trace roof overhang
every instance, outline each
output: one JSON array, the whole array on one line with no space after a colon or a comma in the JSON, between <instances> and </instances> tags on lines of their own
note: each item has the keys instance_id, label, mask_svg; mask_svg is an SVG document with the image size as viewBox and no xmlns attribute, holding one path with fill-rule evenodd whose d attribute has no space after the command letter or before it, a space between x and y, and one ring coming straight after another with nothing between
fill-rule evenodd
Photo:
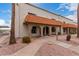
<instances>
[{"instance_id":1,"label":"roof overhang","mask_svg":"<svg viewBox=\"0 0 79 59\"><path fill-rule=\"evenodd\" d=\"M27 23L31 23L40 24L47 25L60 26L62 25L60 21L58 21L51 19L46 18L34 15L30 15L28 14L25 18L25 22Z\"/></svg>"},{"instance_id":2,"label":"roof overhang","mask_svg":"<svg viewBox=\"0 0 79 59\"><path fill-rule=\"evenodd\" d=\"M58 21L54 19L49 19L47 18L34 15L28 14L25 18L25 19L24 23L28 24L29 23L33 24L31 23L38 24L45 25L58 26L62 26L64 28L77 28L77 25L73 24L69 24Z\"/></svg>"},{"instance_id":3,"label":"roof overhang","mask_svg":"<svg viewBox=\"0 0 79 59\"><path fill-rule=\"evenodd\" d=\"M77 28L77 25L73 24L63 24L63 28Z\"/></svg>"}]
</instances>

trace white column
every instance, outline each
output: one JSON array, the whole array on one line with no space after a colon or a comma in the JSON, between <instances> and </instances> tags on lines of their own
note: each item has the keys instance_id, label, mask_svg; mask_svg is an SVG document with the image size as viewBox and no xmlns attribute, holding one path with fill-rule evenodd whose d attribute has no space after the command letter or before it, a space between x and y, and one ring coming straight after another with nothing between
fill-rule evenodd
<instances>
[{"instance_id":1,"label":"white column","mask_svg":"<svg viewBox=\"0 0 79 59\"><path fill-rule=\"evenodd\" d=\"M49 26L49 35L52 35L52 29L51 31L52 27L53 26Z\"/></svg>"},{"instance_id":2,"label":"white column","mask_svg":"<svg viewBox=\"0 0 79 59\"><path fill-rule=\"evenodd\" d=\"M41 35L39 36L43 36L43 26L40 26L41 30Z\"/></svg>"},{"instance_id":3,"label":"white column","mask_svg":"<svg viewBox=\"0 0 79 59\"><path fill-rule=\"evenodd\" d=\"M63 27L61 27L61 35L65 34L63 32Z\"/></svg>"},{"instance_id":4,"label":"white column","mask_svg":"<svg viewBox=\"0 0 79 59\"><path fill-rule=\"evenodd\" d=\"M77 33L77 28L75 29L76 31L76 35Z\"/></svg>"},{"instance_id":5,"label":"white column","mask_svg":"<svg viewBox=\"0 0 79 59\"><path fill-rule=\"evenodd\" d=\"M58 35L59 29L60 28L56 27L56 40L58 40Z\"/></svg>"},{"instance_id":6,"label":"white column","mask_svg":"<svg viewBox=\"0 0 79 59\"><path fill-rule=\"evenodd\" d=\"M46 27L45 25L44 34L46 37Z\"/></svg>"},{"instance_id":7,"label":"white column","mask_svg":"<svg viewBox=\"0 0 79 59\"><path fill-rule=\"evenodd\" d=\"M69 27L67 31L69 32L66 34L70 34L69 31Z\"/></svg>"}]
</instances>

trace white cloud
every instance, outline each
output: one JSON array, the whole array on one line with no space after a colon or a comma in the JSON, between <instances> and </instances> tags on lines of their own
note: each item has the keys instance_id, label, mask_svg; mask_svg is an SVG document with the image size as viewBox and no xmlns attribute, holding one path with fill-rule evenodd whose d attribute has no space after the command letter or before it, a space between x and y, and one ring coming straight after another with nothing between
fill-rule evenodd
<instances>
[{"instance_id":1,"label":"white cloud","mask_svg":"<svg viewBox=\"0 0 79 59\"><path fill-rule=\"evenodd\" d=\"M11 27L11 20L8 20L7 26Z\"/></svg>"},{"instance_id":2,"label":"white cloud","mask_svg":"<svg viewBox=\"0 0 79 59\"><path fill-rule=\"evenodd\" d=\"M76 3L63 3L61 4L60 4L58 8L55 10L61 10L62 11L66 9L71 12L71 11L75 12L73 14L69 14L66 16L64 17L66 17L73 20L73 21L77 22L77 8L78 4Z\"/></svg>"},{"instance_id":3,"label":"white cloud","mask_svg":"<svg viewBox=\"0 0 79 59\"><path fill-rule=\"evenodd\" d=\"M11 10L7 9L9 10L0 10L0 13L6 13L11 14Z\"/></svg>"},{"instance_id":4,"label":"white cloud","mask_svg":"<svg viewBox=\"0 0 79 59\"><path fill-rule=\"evenodd\" d=\"M57 9L55 10L62 10L60 11L67 9L70 11L75 11L77 8L77 3L61 3Z\"/></svg>"},{"instance_id":5,"label":"white cloud","mask_svg":"<svg viewBox=\"0 0 79 59\"><path fill-rule=\"evenodd\" d=\"M73 13L75 14L64 16L66 17L73 20L75 22L77 22L77 12Z\"/></svg>"},{"instance_id":6,"label":"white cloud","mask_svg":"<svg viewBox=\"0 0 79 59\"><path fill-rule=\"evenodd\" d=\"M69 11L76 11L77 9L77 4L75 3L71 3L69 9Z\"/></svg>"},{"instance_id":7,"label":"white cloud","mask_svg":"<svg viewBox=\"0 0 79 59\"><path fill-rule=\"evenodd\" d=\"M0 19L0 25L5 25L5 21L2 19Z\"/></svg>"},{"instance_id":8,"label":"white cloud","mask_svg":"<svg viewBox=\"0 0 79 59\"><path fill-rule=\"evenodd\" d=\"M10 28L11 22L9 20L7 24L6 21L4 19L0 19L0 26L9 26Z\"/></svg>"},{"instance_id":9,"label":"white cloud","mask_svg":"<svg viewBox=\"0 0 79 59\"><path fill-rule=\"evenodd\" d=\"M61 4L60 4L58 8L55 10L64 10L65 4L63 3Z\"/></svg>"},{"instance_id":10,"label":"white cloud","mask_svg":"<svg viewBox=\"0 0 79 59\"><path fill-rule=\"evenodd\" d=\"M0 19L0 26L3 26L1 25L5 26L6 26L6 25L10 27L11 25L11 21L9 20L6 22L5 19ZM11 10L9 9L5 10L0 10L0 13L5 15L6 13L8 18L9 19L11 19Z\"/></svg>"}]
</instances>

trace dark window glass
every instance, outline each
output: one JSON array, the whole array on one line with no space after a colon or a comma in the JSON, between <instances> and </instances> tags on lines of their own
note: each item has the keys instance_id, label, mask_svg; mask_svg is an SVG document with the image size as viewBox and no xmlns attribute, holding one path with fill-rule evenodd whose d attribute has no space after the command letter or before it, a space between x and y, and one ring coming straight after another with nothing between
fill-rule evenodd
<instances>
[{"instance_id":1,"label":"dark window glass","mask_svg":"<svg viewBox=\"0 0 79 59\"><path fill-rule=\"evenodd\" d=\"M34 27L33 25L31 33L32 32L33 33L37 33L37 29L35 25Z\"/></svg>"}]
</instances>

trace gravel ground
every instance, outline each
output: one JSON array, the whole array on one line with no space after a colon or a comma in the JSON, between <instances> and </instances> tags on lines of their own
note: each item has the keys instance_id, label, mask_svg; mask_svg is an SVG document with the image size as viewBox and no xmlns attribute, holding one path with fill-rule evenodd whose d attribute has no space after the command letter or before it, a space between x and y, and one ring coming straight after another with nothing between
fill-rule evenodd
<instances>
[{"instance_id":1,"label":"gravel ground","mask_svg":"<svg viewBox=\"0 0 79 59\"><path fill-rule=\"evenodd\" d=\"M64 48L60 46L53 44L54 45L50 45L46 43L41 47L40 48L35 55L38 56L78 56L79 54L77 54L77 53L70 50L66 48Z\"/></svg>"},{"instance_id":2,"label":"gravel ground","mask_svg":"<svg viewBox=\"0 0 79 59\"><path fill-rule=\"evenodd\" d=\"M66 34L65 36L61 36L57 37L60 38L58 40L66 43L71 44L74 46L78 46L79 44L79 40L76 36L76 35L71 36L71 40L70 41L66 41Z\"/></svg>"},{"instance_id":3,"label":"gravel ground","mask_svg":"<svg viewBox=\"0 0 79 59\"><path fill-rule=\"evenodd\" d=\"M37 57L37 55L42 56L52 56L50 55L57 56L71 56L74 55L72 56L78 55L79 55L79 54L75 53L76 52L70 51L70 50L57 45L53 44L54 45L48 45L47 43L45 44L40 48L36 54ZM17 39L17 43L12 45L8 45L0 47L0 55L10 55L14 53L27 45L28 44L23 44L21 41L21 39ZM58 40L66 43L71 44L74 46L78 46L79 44L79 40L74 38L76 38L76 36L73 36L71 41L67 42L69 41L66 41L65 37L67 36L60 36L58 37L59 39ZM53 36L52 39L55 39Z\"/></svg>"},{"instance_id":4,"label":"gravel ground","mask_svg":"<svg viewBox=\"0 0 79 59\"><path fill-rule=\"evenodd\" d=\"M21 43L21 39L18 39L16 44L4 46L0 47L0 55L4 55L2 56L6 55L10 55L14 53L20 49L26 46L28 44L25 44Z\"/></svg>"}]
</instances>

